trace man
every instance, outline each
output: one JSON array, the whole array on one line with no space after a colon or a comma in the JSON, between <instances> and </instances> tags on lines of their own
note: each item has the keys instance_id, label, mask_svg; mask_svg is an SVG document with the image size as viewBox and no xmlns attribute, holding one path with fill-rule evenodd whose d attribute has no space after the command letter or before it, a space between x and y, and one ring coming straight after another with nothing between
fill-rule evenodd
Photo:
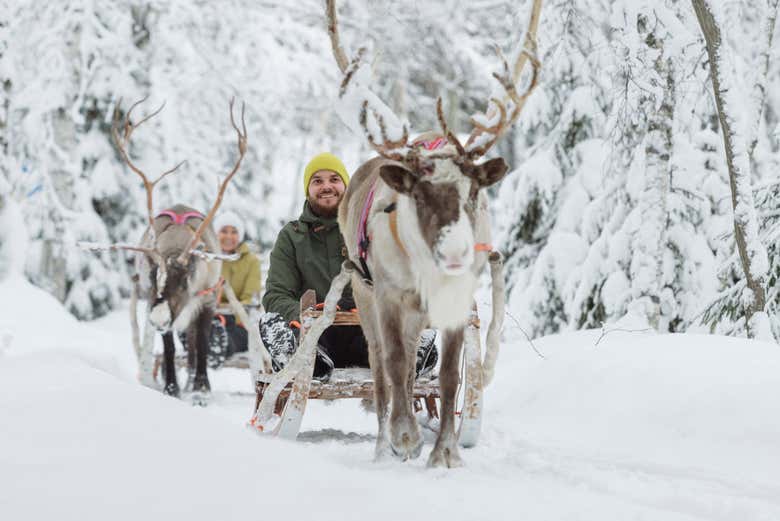
<instances>
[{"instance_id":1,"label":"man","mask_svg":"<svg viewBox=\"0 0 780 521\"><path fill-rule=\"evenodd\" d=\"M305 168L303 186L306 199L303 210L298 220L289 222L280 232L271 253L265 293L262 300L266 312L260 324L261 338L272 357L275 370L281 369L296 349L299 324L299 299L307 289L314 289L319 303L323 301L334 277L339 273L347 253L337 220L337 210L349 181L349 176L342 162L329 152L314 157ZM368 353L366 341L359 326L331 326L320 337L313 377L326 381L335 367L368 367ZM438 356L434 347L435 333L424 334L418 352L418 373L430 371L435 366ZM339 303L340 308L346 310L354 308L351 289L348 285Z\"/></svg>"}]
</instances>

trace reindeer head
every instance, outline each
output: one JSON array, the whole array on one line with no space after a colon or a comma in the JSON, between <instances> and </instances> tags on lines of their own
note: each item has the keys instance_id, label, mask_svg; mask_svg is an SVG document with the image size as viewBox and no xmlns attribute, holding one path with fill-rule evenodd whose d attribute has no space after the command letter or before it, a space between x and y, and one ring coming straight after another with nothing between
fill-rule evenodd
<instances>
[{"instance_id":1,"label":"reindeer head","mask_svg":"<svg viewBox=\"0 0 780 521\"><path fill-rule=\"evenodd\" d=\"M190 208L178 204L154 218L155 254L146 257L149 266L144 270L148 275L152 308L149 321L162 332L172 329L182 330L203 305L214 298L216 284L222 267L218 261L230 257L222 254L206 254L206 250L215 250L217 246L216 236L210 226L201 232L202 244L191 250L189 255L181 255L190 248L194 232L190 225L203 224L204 216Z\"/></svg>"},{"instance_id":2,"label":"reindeer head","mask_svg":"<svg viewBox=\"0 0 780 521\"><path fill-rule=\"evenodd\" d=\"M481 189L491 185L503 178L508 167L502 158L493 159L481 164L475 164L456 155L448 155L453 145L447 145L442 151L432 154L426 154L422 151L413 155L413 161L388 163L380 166L380 176L385 183L399 193L408 196L411 200L420 234L428 248L437 268L445 275L460 275L472 267L476 247L475 231L477 213L482 205L480 201Z\"/></svg>"}]
</instances>

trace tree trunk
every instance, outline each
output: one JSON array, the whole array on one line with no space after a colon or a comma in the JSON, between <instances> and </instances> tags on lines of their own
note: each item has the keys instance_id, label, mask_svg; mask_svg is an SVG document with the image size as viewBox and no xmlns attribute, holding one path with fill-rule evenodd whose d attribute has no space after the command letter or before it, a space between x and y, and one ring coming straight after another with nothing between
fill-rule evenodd
<instances>
[{"instance_id":1,"label":"tree trunk","mask_svg":"<svg viewBox=\"0 0 780 521\"><path fill-rule=\"evenodd\" d=\"M724 99L728 92L728 86L724 87L724 75L729 72L721 70L721 55L723 51L720 29L706 0L691 0L704 36L709 59L714 95L723 138L729 176L734 214L734 225L736 242L747 286L753 294L745 309L746 328L749 337L754 337L756 333L751 322L754 314L765 310L765 291L762 283L767 271L766 252L758 237L758 224L755 212L747 153L748 143L739 141L746 141L746 136L737 135L733 123L734 114L730 114L726 111L734 109L726 104Z\"/></svg>"},{"instance_id":2,"label":"tree trunk","mask_svg":"<svg viewBox=\"0 0 780 521\"><path fill-rule=\"evenodd\" d=\"M647 132L644 139L645 155L644 187L638 203L642 221L638 234L636 264L632 266L633 306L646 316L649 323L655 330L664 329L669 320L662 321L661 293L663 286L663 259L666 246L666 231L668 218L667 203L670 189L672 142L672 122L674 114L674 99L675 85L671 60L665 53L663 42L653 28L641 38L649 49L659 53L652 64L652 69L659 79L664 82L662 98L659 104L652 94L644 100L643 107L647 114ZM638 23L641 28L659 27L658 21L642 20Z\"/></svg>"}]
</instances>

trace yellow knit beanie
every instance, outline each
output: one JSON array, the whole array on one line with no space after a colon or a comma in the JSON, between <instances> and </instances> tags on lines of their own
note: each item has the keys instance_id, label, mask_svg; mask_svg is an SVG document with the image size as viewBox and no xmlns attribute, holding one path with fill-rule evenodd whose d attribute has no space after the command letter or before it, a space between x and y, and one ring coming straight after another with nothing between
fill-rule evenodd
<instances>
[{"instance_id":1,"label":"yellow knit beanie","mask_svg":"<svg viewBox=\"0 0 780 521\"><path fill-rule=\"evenodd\" d=\"M307 165L304 172L304 192L306 197L308 197L308 187L313 175L319 171L323 170L327 170L335 172L340 176L346 186L349 181L349 176L343 163L335 155L325 152L314 157Z\"/></svg>"}]
</instances>

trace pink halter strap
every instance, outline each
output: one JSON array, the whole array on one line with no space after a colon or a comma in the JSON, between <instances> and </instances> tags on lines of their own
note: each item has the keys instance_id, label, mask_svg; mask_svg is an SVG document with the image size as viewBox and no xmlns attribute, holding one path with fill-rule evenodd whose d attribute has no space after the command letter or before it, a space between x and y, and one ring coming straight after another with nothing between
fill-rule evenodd
<instances>
[{"instance_id":1,"label":"pink halter strap","mask_svg":"<svg viewBox=\"0 0 780 521\"><path fill-rule=\"evenodd\" d=\"M427 150L436 150L444 147L449 141L444 137L439 137L432 140L422 140L414 142L412 146L421 146Z\"/></svg>"},{"instance_id":2,"label":"pink halter strap","mask_svg":"<svg viewBox=\"0 0 780 521\"><path fill-rule=\"evenodd\" d=\"M166 216L170 218L173 222L175 224L179 225L186 224L186 221L190 218L195 218L204 219L203 215L199 212L195 211L186 212L182 214L178 214L173 211L169 209L159 212L156 217Z\"/></svg>"}]
</instances>

